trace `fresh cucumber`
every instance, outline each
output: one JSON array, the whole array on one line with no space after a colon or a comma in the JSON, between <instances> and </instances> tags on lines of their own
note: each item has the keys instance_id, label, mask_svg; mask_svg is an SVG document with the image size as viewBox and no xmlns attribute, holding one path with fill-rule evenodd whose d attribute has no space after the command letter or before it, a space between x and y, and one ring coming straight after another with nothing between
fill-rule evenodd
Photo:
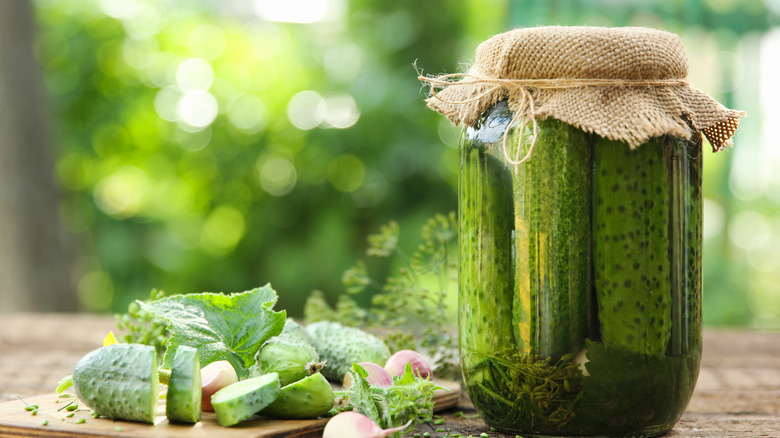
<instances>
[{"instance_id":1,"label":"fresh cucumber","mask_svg":"<svg viewBox=\"0 0 780 438\"><path fill-rule=\"evenodd\" d=\"M307 343L300 338L296 337L276 336L265 342L261 347L256 356L256 372L260 375L275 372L279 373L280 385L284 386L304 378L320 370L323 366L316 351L312 345Z\"/></svg>"},{"instance_id":2,"label":"fresh cucumber","mask_svg":"<svg viewBox=\"0 0 780 438\"><path fill-rule=\"evenodd\" d=\"M215 393L210 399L220 425L226 427L232 426L249 418L273 402L280 394L279 374L275 373L270 373L261 376L240 381L225 387Z\"/></svg>"},{"instance_id":3,"label":"fresh cucumber","mask_svg":"<svg viewBox=\"0 0 780 438\"><path fill-rule=\"evenodd\" d=\"M281 388L279 397L267 407L260 411L261 415L277 418L292 419L314 418L324 415L333 408L334 398L334 393L330 385L323 375L318 372Z\"/></svg>"},{"instance_id":4,"label":"fresh cucumber","mask_svg":"<svg viewBox=\"0 0 780 438\"><path fill-rule=\"evenodd\" d=\"M285 338L296 338L305 342L306 343L311 344L311 340L305 328L299 324L291 318L287 318L284 326L282 332L277 336Z\"/></svg>"},{"instance_id":5,"label":"fresh cucumber","mask_svg":"<svg viewBox=\"0 0 780 438\"><path fill-rule=\"evenodd\" d=\"M166 415L171 422L186 423L195 423L199 421L201 416L202 390L200 367L200 363L197 349L181 345L176 349L168 385L166 404Z\"/></svg>"},{"instance_id":6,"label":"fresh cucumber","mask_svg":"<svg viewBox=\"0 0 780 438\"><path fill-rule=\"evenodd\" d=\"M565 354L576 353L582 348L588 330L590 281L590 191L591 153L586 132L552 118L538 121L538 132L530 159L514 171L515 241L515 286L513 304L514 335L520 351L556 361ZM529 141L525 141L525 148L530 147Z\"/></svg>"},{"instance_id":7,"label":"fresh cucumber","mask_svg":"<svg viewBox=\"0 0 780 438\"><path fill-rule=\"evenodd\" d=\"M390 356L390 351L382 340L362 330L352 327L344 326L336 322L322 321L307 325L306 330L310 337L313 345L320 358L327 363L321 372L329 380L341 383L347 371L353 362L369 362L384 364Z\"/></svg>"},{"instance_id":8,"label":"fresh cucumber","mask_svg":"<svg viewBox=\"0 0 780 438\"><path fill-rule=\"evenodd\" d=\"M154 347L140 344L112 344L93 351L84 356L76 365L73 374L73 386L76 394L81 401L99 415L115 419L154 423L157 412L159 389L157 362L157 353Z\"/></svg>"},{"instance_id":9,"label":"fresh cucumber","mask_svg":"<svg viewBox=\"0 0 780 438\"><path fill-rule=\"evenodd\" d=\"M662 136L652 139L636 149L630 149L626 143L597 137L594 144L593 207L593 244L594 278L602 343L607 347L620 346L631 352L660 356L666 351L672 325L669 242L670 194L669 145Z\"/></svg>"}]
</instances>

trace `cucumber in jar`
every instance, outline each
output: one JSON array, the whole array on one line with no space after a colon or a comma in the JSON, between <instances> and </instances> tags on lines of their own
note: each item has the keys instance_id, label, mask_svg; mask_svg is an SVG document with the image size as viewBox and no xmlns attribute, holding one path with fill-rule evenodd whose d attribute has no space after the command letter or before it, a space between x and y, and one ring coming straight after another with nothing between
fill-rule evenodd
<instances>
[{"instance_id":1,"label":"cucumber in jar","mask_svg":"<svg viewBox=\"0 0 780 438\"><path fill-rule=\"evenodd\" d=\"M633 352L659 356L665 353L669 341L672 322L669 241L670 195L669 146L664 137L657 137L632 150L626 143L598 137L593 145L594 163L593 190L593 243L594 279L602 343L607 347L617 346Z\"/></svg>"},{"instance_id":2,"label":"cucumber in jar","mask_svg":"<svg viewBox=\"0 0 780 438\"><path fill-rule=\"evenodd\" d=\"M460 255L459 268L460 311L459 320L461 334L471 341L467 344L461 343L461 361L464 369L470 369L487 355L510 347L514 344L511 306L513 290L512 245L512 232L514 225L511 171L494 155L496 147L475 140L461 148L461 170L459 184L460 197L459 218Z\"/></svg>"},{"instance_id":3,"label":"cucumber in jar","mask_svg":"<svg viewBox=\"0 0 780 438\"><path fill-rule=\"evenodd\" d=\"M590 212L591 151L586 133L555 119L549 118L538 122L538 132L531 157L514 172L514 189L516 217L515 228L515 289L513 303L513 324L518 347L522 352L536 355L542 358L550 357L554 362L564 355L578 352L584 344L588 329L589 314ZM526 148L530 147L530 141L524 141Z\"/></svg>"}]
</instances>

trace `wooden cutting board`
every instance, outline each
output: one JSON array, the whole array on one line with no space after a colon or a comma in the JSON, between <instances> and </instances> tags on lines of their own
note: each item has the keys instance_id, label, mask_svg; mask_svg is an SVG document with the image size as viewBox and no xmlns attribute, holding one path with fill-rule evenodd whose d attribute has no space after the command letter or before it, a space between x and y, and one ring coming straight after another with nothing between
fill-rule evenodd
<instances>
[{"instance_id":1,"label":"wooden cutting board","mask_svg":"<svg viewBox=\"0 0 780 438\"><path fill-rule=\"evenodd\" d=\"M328 419L297 420L282 420L257 417L228 428L219 426L213 413L204 412L201 421L194 425L184 425L170 424L164 416L164 404L161 404L157 419L154 426L137 422L117 421L102 418L94 419L89 411L76 411L74 417L66 418L68 412L64 410L58 412L70 399L59 399L55 393L25 398L26 403L39 405L38 413L34 416L29 412L24 410L24 402L17 400L0 403L0 437L25 437L68 438L79 437L116 438L120 437L157 438L296 438L321 437L322 431ZM435 411L439 412L456 405L460 395L459 383L448 381L436 381L437 384L445 389L436 391L434 398ZM85 419L83 423L76 423L80 419ZM48 425L43 425L44 420L48 420Z\"/></svg>"}]
</instances>

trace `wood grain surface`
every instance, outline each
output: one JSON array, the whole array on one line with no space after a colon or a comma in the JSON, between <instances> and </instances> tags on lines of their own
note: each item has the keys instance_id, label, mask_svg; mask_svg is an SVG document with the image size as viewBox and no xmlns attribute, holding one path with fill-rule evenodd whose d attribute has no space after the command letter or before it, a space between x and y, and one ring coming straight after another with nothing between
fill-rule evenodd
<instances>
[{"instance_id":1,"label":"wood grain surface","mask_svg":"<svg viewBox=\"0 0 780 438\"><path fill-rule=\"evenodd\" d=\"M690 437L780 437L780 332L708 329L704 333L704 349L702 367L694 395L683 417L665 438ZM26 413L16 395L35 400L42 394L53 403L52 394L58 380L71 372L80 357L100 345L105 334L115 328L113 316L38 314L0 314L3 329L0 333L0 402L11 401L15 413L20 413L33 421L24 436L56 437L73 435L56 435L53 428L43 429L41 423L44 417L36 418ZM417 427L416 433L430 432L431 437L445 437L435 429L448 429L450 434L460 433L464 437L486 433L492 438L512 438L516 436L491 431L477 415L467 396L463 394L454 407L439 413L443 425L426 424ZM121 437L164 437L167 429L123 422ZM322 428L313 423L312 430L303 430L297 435L285 432L286 437L320 437ZM207 417L201 426L171 426L171 430L181 430L194 437L209 422ZM80 427L90 424L90 416L85 424L59 425L63 430L93 437ZM221 428L221 433L210 438L222 438L225 430L241 432L241 436L252 437L244 428L253 429L251 422L239 429ZM155 431L138 435L136 428ZM0 413L0 424L7 424L7 418ZM0 436L8 436L0 427ZM112 431L116 425L110 421Z\"/></svg>"},{"instance_id":2,"label":"wood grain surface","mask_svg":"<svg viewBox=\"0 0 780 438\"><path fill-rule=\"evenodd\" d=\"M103 418L93 418L87 408L75 411L73 417L67 417L70 413L62 408L72 399L59 398L56 393L42 395L0 403L0 437L26 437L30 436L51 437L63 437L90 436L104 438L129 437L204 438L289 438L319 437L328 419L294 420L269 419L256 416L235 426L223 427L218 424L214 412L204 412L200 421L194 425L182 425L169 423L165 416L165 405L162 401L158 408L158 414L154 425L124 421L115 421ZM435 411L439 412L453 407L457 404L460 393L459 383L447 381L440 381L436 382L444 389L435 391L434 398ZM36 415L24 410L25 403L39 405ZM48 420L47 425L43 424L44 420Z\"/></svg>"}]
</instances>

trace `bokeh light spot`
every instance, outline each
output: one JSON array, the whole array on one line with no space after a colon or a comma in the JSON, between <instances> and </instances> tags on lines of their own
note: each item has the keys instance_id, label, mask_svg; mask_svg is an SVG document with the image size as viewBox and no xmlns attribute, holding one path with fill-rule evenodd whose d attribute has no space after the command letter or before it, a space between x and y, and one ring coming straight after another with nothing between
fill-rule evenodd
<instances>
[{"instance_id":1,"label":"bokeh light spot","mask_svg":"<svg viewBox=\"0 0 780 438\"><path fill-rule=\"evenodd\" d=\"M154 104L155 111L156 111L160 118L164 120L174 122L178 120L177 108L179 100L183 94L179 88L174 86L169 86L163 88L158 91L155 97Z\"/></svg>"},{"instance_id":2,"label":"bokeh light spot","mask_svg":"<svg viewBox=\"0 0 780 438\"><path fill-rule=\"evenodd\" d=\"M259 160L258 165L259 178L262 188L272 196L283 196L291 192L297 182L297 174L294 165L286 159L281 157L272 157Z\"/></svg>"},{"instance_id":3,"label":"bokeh light spot","mask_svg":"<svg viewBox=\"0 0 780 438\"><path fill-rule=\"evenodd\" d=\"M182 129L179 125L176 130L176 141L178 142L179 146L188 151L199 151L207 147L211 140L212 135L212 131L210 127L194 131Z\"/></svg>"},{"instance_id":4,"label":"bokeh light spot","mask_svg":"<svg viewBox=\"0 0 780 438\"><path fill-rule=\"evenodd\" d=\"M177 115L178 120L192 127L201 128L208 126L215 120L218 113L218 103L216 99L213 95L206 91L189 91L183 94L180 98L177 105Z\"/></svg>"},{"instance_id":5,"label":"bokeh light spot","mask_svg":"<svg viewBox=\"0 0 780 438\"><path fill-rule=\"evenodd\" d=\"M77 292L80 303L86 310L98 312L108 310L114 300L115 290L113 282L109 274L101 270L95 270L85 274L79 281Z\"/></svg>"},{"instance_id":6,"label":"bokeh light spot","mask_svg":"<svg viewBox=\"0 0 780 438\"><path fill-rule=\"evenodd\" d=\"M303 130L310 130L320 125L324 121L325 101L319 93L310 90L306 90L298 93L291 98L287 107L287 112L290 122L296 127Z\"/></svg>"},{"instance_id":7,"label":"bokeh light spot","mask_svg":"<svg viewBox=\"0 0 780 438\"><path fill-rule=\"evenodd\" d=\"M341 129L347 128L354 125L357 121L360 115L355 101L350 94L345 94L328 97L324 103L325 111L324 118L327 125Z\"/></svg>"},{"instance_id":8,"label":"bokeh light spot","mask_svg":"<svg viewBox=\"0 0 780 438\"><path fill-rule=\"evenodd\" d=\"M730 221L728 231L730 240L732 244L739 248L745 249L749 249L754 246L771 237L771 234L768 222L764 216L754 211L743 211L736 214Z\"/></svg>"},{"instance_id":9,"label":"bokeh light spot","mask_svg":"<svg viewBox=\"0 0 780 438\"><path fill-rule=\"evenodd\" d=\"M98 207L106 213L116 218L123 219L136 215L145 200L148 188L147 175L139 167L125 166L98 182L94 190L95 201Z\"/></svg>"},{"instance_id":10,"label":"bokeh light spot","mask_svg":"<svg viewBox=\"0 0 780 438\"><path fill-rule=\"evenodd\" d=\"M267 113L262 101L257 97L253 95L244 95L231 104L228 111L228 120L237 128L243 132L248 133L254 133L262 131L265 127L267 120Z\"/></svg>"},{"instance_id":11,"label":"bokeh light spot","mask_svg":"<svg viewBox=\"0 0 780 438\"><path fill-rule=\"evenodd\" d=\"M223 205L213 210L208 216L205 221L201 233L201 241L204 251L215 256L221 256L231 252L245 234L245 221L242 213L236 208L230 205Z\"/></svg>"},{"instance_id":12,"label":"bokeh light spot","mask_svg":"<svg viewBox=\"0 0 780 438\"><path fill-rule=\"evenodd\" d=\"M208 90L212 85L214 73L210 64L202 58L188 58L182 62L177 69L176 74L176 81L180 88L185 91Z\"/></svg>"},{"instance_id":13,"label":"bokeh light spot","mask_svg":"<svg viewBox=\"0 0 780 438\"><path fill-rule=\"evenodd\" d=\"M141 5L135 0L100 0L99 5L104 14L110 17L118 19L128 19L137 15Z\"/></svg>"},{"instance_id":14,"label":"bokeh light spot","mask_svg":"<svg viewBox=\"0 0 780 438\"><path fill-rule=\"evenodd\" d=\"M261 18L267 21L298 23L315 23L329 18L329 14L333 14L335 4L334 0L254 0L253 4L256 14Z\"/></svg>"}]
</instances>

